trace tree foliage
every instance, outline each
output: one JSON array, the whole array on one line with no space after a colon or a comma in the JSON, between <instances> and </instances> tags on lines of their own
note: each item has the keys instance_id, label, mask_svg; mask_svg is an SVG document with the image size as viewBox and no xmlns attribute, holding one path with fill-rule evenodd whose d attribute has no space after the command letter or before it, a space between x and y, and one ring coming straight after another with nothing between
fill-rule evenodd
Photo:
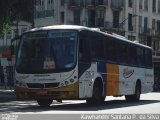
<instances>
[{"instance_id":1,"label":"tree foliage","mask_svg":"<svg viewBox=\"0 0 160 120\"><path fill-rule=\"evenodd\" d=\"M1 8L0 13L0 37L3 36L4 32L4 30L7 30L9 26L8 27L9 21L9 17L11 13L10 14L11 9L9 8L11 8L10 3L9 1L11 0L0 0L0 10Z\"/></svg>"},{"instance_id":2,"label":"tree foliage","mask_svg":"<svg viewBox=\"0 0 160 120\"><path fill-rule=\"evenodd\" d=\"M2 36L4 32L5 31L9 30L9 26L11 25L13 21L20 20L22 20L26 21L31 22L33 21L33 1L35 0L0 0L0 36Z\"/></svg>"}]
</instances>

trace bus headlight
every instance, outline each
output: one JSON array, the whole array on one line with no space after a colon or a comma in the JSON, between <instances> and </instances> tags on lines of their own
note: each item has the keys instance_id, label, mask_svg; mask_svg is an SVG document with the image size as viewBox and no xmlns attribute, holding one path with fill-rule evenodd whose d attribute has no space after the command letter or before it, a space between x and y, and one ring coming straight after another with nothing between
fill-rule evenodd
<instances>
[{"instance_id":1,"label":"bus headlight","mask_svg":"<svg viewBox=\"0 0 160 120\"><path fill-rule=\"evenodd\" d=\"M27 84L21 81L16 80L16 84L15 82L16 86L23 87L27 87Z\"/></svg>"},{"instance_id":2,"label":"bus headlight","mask_svg":"<svg viewBox=\"0 0 160 120\"><path fill-rule=\"evenodd\" d=\"M74 79L70 79L70 82L73 83L74 81Z\"/></svg>"},{"instance_id":3,"label":"bus headlight","mask_svg":"<svg viewBox=\"0 0 160 120\"><path fill-rule=\"evenodd\" d=\"M65 81L65 85L68 85L70 83L67 81Z\"/></svg>"},{"instance_id":4,"label":"bus headlight","mask_svg":"<svg viewBox=\"0 0 160 120\"><path fill-rule=\"evenodd\" d=\"M60 87L61 87L73 84L75 81L75 80L76 79L73 78L65 80L60 83Z\"/></svg>"}]
</instances>

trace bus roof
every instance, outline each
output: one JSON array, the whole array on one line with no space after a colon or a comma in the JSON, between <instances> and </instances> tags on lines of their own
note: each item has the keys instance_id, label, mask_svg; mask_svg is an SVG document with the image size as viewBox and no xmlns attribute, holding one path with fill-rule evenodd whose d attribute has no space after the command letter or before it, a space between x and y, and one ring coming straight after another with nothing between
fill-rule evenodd
<instances>
[{"instance_id":1,"label":"bus roof","mask_svg":"<svg viewBox=\"0 0 160 120\"><path fill-rule=\"evenodd\" d=\"M126 42L140 46L145 47L151 49L153 49L151 47L144 45L138 42L131 41L126 38L123 36L113 33L107 32L103 32L99 30L101 29L95 28L91 28L83 26L73 25L52 25L54 26L49 26L36 28L32 29L29 31L28 32L36 31L45 30L61 29L65 29L76 30L80 31L85 30L93 31L94 32L98 32L108 36L113 37Z\"/></svg>"},{"instance_id":2,"label":"bus roof","mask_svg":"<svg viewBox=\"0 0 160 120\"><path fill-rule=\"evenodd\" d=\"M45 30L60 29L72 29L70 30L74 29L79 31L84 30L90 30L90 28L84 26L70 25L52 25L54 26L50 26L35 28L30 30L30 31L34 31Z\"/></svg>"},{"instance_id":3,"label":"bus roof","mask_svg":"<svg viewBox=\"0 0 160 120\"><path fill-rule=\"evenodd\" d=\"M152 48L146 45L139 43L138 40L134 41L132 41L128 39L123 36L113 33L100 32L108 36L116 38L119 40L127 42L133 44L140 46L145 47L149 49L153 49Z\"/></svg>"}]
</instances>

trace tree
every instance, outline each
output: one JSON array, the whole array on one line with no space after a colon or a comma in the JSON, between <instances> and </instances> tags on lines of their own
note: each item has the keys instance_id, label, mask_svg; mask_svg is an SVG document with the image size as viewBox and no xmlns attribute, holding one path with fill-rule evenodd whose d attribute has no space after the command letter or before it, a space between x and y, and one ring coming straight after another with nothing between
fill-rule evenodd
<instances>
[{"instance_id":1,"label":"tree","mask_svg":"<svg viewBox=\"0 0 160 120\"><path fill-rule=\"evenodd\" d=\"M3 36L5 31L8 31L9 29L9 25L10 21L9 17L11 13L11 8L10 10L11 6L11 5L9 1L11 0L0 0L0 8L1 8L0 12L1 10L0 15L0 36Z\"/></svg>"},{"instance_id":2,"label":"tree","mask_svg":"<svg viewBox=\"0 0 160 120\"><path fill-rule=\"evenodd\" d=\"M4 35L4 31L8 31L9 30L9 26L13 24L12 23L13 21L22 20L27 21L33 23L33 19L34 15L33 16L34 11L33 13L34 7L34 0L0 0L0 9L1 7L0 14L0 36Z\"/></svg>"}]
</instances>

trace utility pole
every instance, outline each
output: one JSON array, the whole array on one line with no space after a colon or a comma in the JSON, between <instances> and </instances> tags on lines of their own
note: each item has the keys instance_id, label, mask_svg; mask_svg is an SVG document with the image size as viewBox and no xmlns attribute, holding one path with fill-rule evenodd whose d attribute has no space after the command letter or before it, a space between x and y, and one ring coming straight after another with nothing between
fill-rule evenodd
<instances>
[{"instance_id":1,"label":"utility pole","mask_svg":"<svg viewBox=\"0 0 160 120\"><path fill-rule=\"evenodd\" d=\"M36 0L32 0L32 28L36 27L35 26L35 22L34 21L36 9L35 10Z\"/></svg>"},{"instance_id":2,"label":"utility pole","mask_svg":"<svg viewBox=\"0 0 160 120\"><path fill-rule=\"evenodd\" d=\"M121 26L125 24L124 23L130 18L129 17L125 18L121 23L120 22L118 28L118 32L121 32L119 31ZM135 14L135 15L132 16L132 18L139 16ZM132 33L131 32L131 34L132 34Z\"/></svg>"}]
</instances>

